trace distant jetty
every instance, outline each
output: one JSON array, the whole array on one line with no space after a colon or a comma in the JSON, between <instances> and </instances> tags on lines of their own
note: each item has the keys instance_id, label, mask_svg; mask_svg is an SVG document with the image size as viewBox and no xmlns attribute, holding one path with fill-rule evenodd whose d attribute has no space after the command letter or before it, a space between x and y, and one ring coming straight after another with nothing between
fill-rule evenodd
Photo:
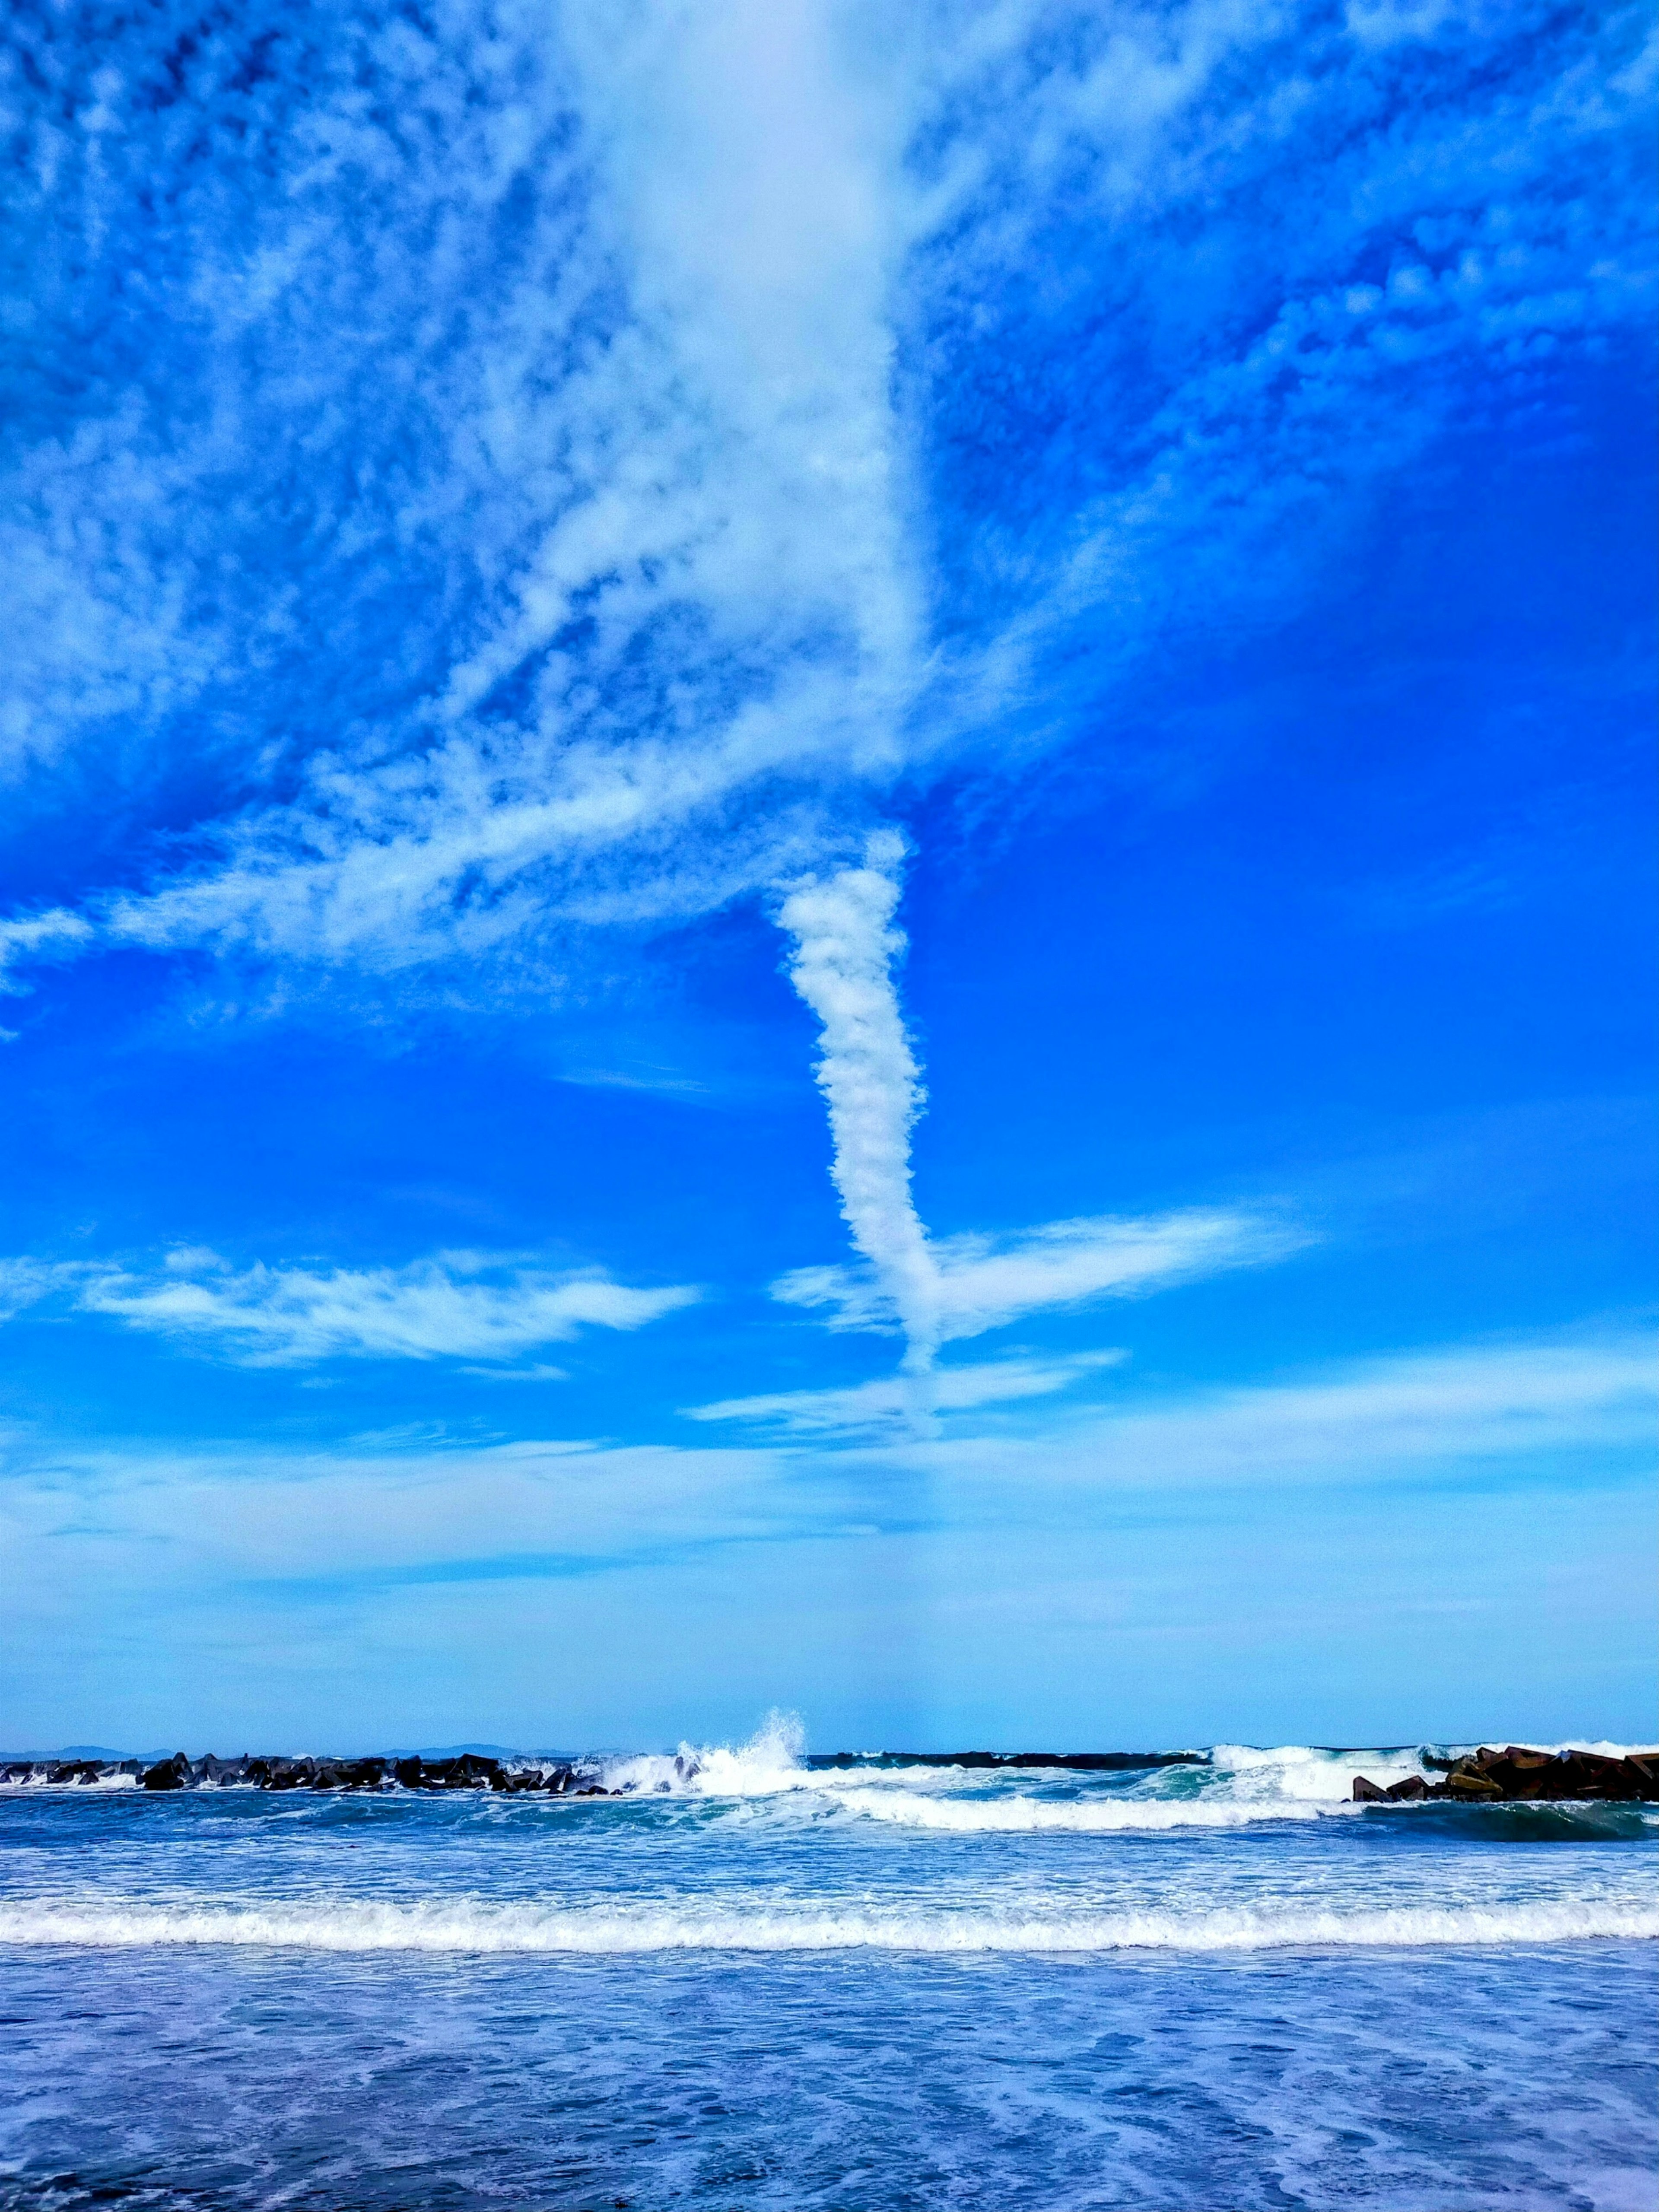
<instances>
[{"instance_id":1,"label":"distant jetty","mask_svg":"<svg viewBox=\"0 0 1659 2212\"><path fill-rule=\"evenodd\" d=\"M459 1790L592 1796L610 1795L589 1769L574 1763L512 1762L471 1753L431 1759L415 1755L348 1758L248 1754L228 1759L208 1754L192 1762L183 1752L155 1762L81 1760L14 1762L0 1769L0 1784L106 1785L128 1777L141 1789L155 1792L238 1786L271 1790L377 1790L394 1788L429 1792Z\"/></svg>"},{"instance_id":2,"label":"distant jetty","mask_svg":"<svg viewBox=\"0 0 1659 2212\"><path fill-rule=\"evenodd\" d=\"M1462 1802L1659 1802L1659 1750L1610 1757L1584 1750L1543 1751L1510 1745L1499 1751L1485 1746L1466 1758L1444 1762L1425 1758L1423 1764L1443 1771L1443 1779L1431 1784L1413 1774L1385 1788L1360 1774L1352 1778L1352 1799L1360 1802L1406 1802L1437 1799Z\"/></svg>"},{"instance_id":3,"label":"distant jetty","mask_svg":"<svg viewBox=\"0 0 1659 2212\"><path fill-rule=\"evenodd\" d=\"M237 1786L269 1790L476 1790L586 1797L653 1794L693 1780L702 1770L696 1755L683 1753L673 1759L672 1778L608 1788L601 1778L605 1761L505 1758L470 1752L430 1759L416 1754L350 1757L248 1754L224 1759L210 1753L193 1760L181 1751L161 1760L76 1759L0 1763L0 1785L82 1786L129 1782L148 1791L170 1791ZM805 1764L811 1771L915 1765L984 1771L1054 1769L1086 1772L1149 1771L1175 1765L1209 1764L1203 1752L1009 1753L966 1751L949 1753L841 1753L811 1756Z\"/></svg>"},{"instance_id":4,"label":"distant jetty","mask_svg":"<svg viewBox=\"0 0 1659 2212\"><path fill-rule=\"evenodd\" d=\"M177 1753L161 1759L17 1759L0 1763L0 1786L82 1787L125 1785L155 1793L235 1787L275 1791L444 1793L460 1790L568 1797L629 1797L666 1792L694 1781L702 1770L696 1753L683 1753L652 1779L624 1775L630 1760L495 1756L471 1751L433 1758L412 1753L349 1757L246 1754L230 1759ZM1360 1803L1659 1802L1659 1749L1613 1757L1586 1750L1544 1751L1510 1744L1500 1751L1486 1747L1456 1759L1422 1753L1421 1765L1443 1777L1431 1782L1419 1772L1385 1786L1360 1773L1352 1778L1352 1798ZM912 1766L985 1771L1139 1772L1180 1766L1208 1767L1212 1755L1201 1751L1070 1753L959 1751L949 1753L886 1752L816 1754L805 1762L810 1771L894 1769Z\"/></svg>"}]
</instances>

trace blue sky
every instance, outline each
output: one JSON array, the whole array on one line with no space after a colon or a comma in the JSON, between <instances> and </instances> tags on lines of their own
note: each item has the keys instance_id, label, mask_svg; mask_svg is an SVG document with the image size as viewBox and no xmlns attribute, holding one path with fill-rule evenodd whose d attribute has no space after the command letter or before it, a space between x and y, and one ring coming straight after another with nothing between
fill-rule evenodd
<instances>
[{"instance_id":1,"label":"blue sky","mask_svg":"<svg viewBox=\"0 0 1659 2212\"><path fill-rule=\"evenodd\" d=\"M255 0L228 21L162 4L14 11L6 46L3 806L3 1528L11 1560L0 1733L10 1744L623 1743L745 1731L775 1702L800 1710L816 1746L1652 1734L1652 32L1644 9L1440 5L917 8L842 6L323 8Z\"/></svg>"}]
</instances>

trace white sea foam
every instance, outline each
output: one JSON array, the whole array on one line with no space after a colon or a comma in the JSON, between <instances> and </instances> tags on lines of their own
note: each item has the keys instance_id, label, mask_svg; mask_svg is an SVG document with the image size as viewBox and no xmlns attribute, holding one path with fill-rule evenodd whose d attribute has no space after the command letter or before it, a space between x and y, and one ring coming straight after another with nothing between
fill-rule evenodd
<instances>
[{"instance_id":1,"label":"white sea foam","mask_svg":"<svg viewBox=\"0 0 1659 2212\"><path fill-rule=\"evenodd\" d=\"M119 1790L136 1789L140 1786L138 1775L130 1773L113 1773L100 1775L76 1782L50 1783L41 1772L16 1779L3 1785L9 1789L51 1790L56 1792L77 1792Z\"/></svg>"},{"instance_id":2,"label":"white sea foam","mask_svg":"<svg viewBox=\"0 0 1659 2212\"><path fill-rule=\"evenodd\" d=\"M1350 1815L1364 1808L1345 1802L1276 1802L1234 1798L1218 1786L1204 1794L1182 1799L1133 1797L1053 1800L1026 1796L925 1797L908 1791L848 1790L841 1794L841 1802L854 1812L887 1823L933 1831L980 1833L1158 1832L1187 1829L1231 1829L1267 1820L1305 1820L1324 1814Z\"/></svg>"},{"instance_id":3,"label":"white sea foam","mask_svg":"<svg viewBox=\"0 0 1659 2212\"><path fill-rule=\"evenodd\" d=\"M702 1905L559 1907L449 1901L404 1905L368 1902L152 1907L137 1902L20 1903L0 1906L0 1944L125 1949L182 1946L258 1947L320 1952L604 1955L677 1951L803 1953L847 1950L929 1954L1095 1954L1130 1951L1221 1954L1300 1948L1370 1948L1548 1944L1592 1939L1659 1939L1659 1909L1606 1900L1340 1911L1295 1902L1257 1911L1077 1912L1048 1916L777 1905L758 1897L743 1910Z\"/></svg>"},{"instance_id":4,"label":"white sea foam","mask_svg":"<svg viewBox=\"0 0 1659 2212\"><path fill-rule=\"evenodd\" d=\"M804 1763L805 1730L796 1717L775 1711L753 1738L738 1747L680 1745L678 1753L617 1756L602 1762L598 1773L607 1789L616 1793L744 1799L811 1790L896 1820L914 1817L918 1826L1000 1828L1232 1825L1275 1812L1305 1814L1351 1798L1352 1776L1363 1760L1372 1778L1385 1784L1423 1771L1418 1753L1328 1752L1297 1747L1264 1750L1237 1746L1218 1746L1207 1767L1182 1766L1077 1778L1083 1787L1114 1786L1136 1794L1085 1808L1069 1804L1034 1808L1042 1817L1025 1817L1030 1800L950 1799L945 1793L1028 1788L1045 1770L976 1769L928 1765L811 1769ZM964 1818L932 1813L955 1802ZM1202 1810L1192 1795L1196 1780L1206 1790Z\"/></svg>"},{"instance_id":5,"label":"white sea foam","mask_svg":"<svg viewBox=\"0 0 1659 2212\"><path fill-rule=\"evenodd\" d=\"M1262 1747L1219 1743L1212 1749L1211 1764L1232 1801L1267 1809L1314 1814L1352 1800L1352 1777L1362 1771L1382 1788L1414 1776L1430 1780L1439 1778L1424 1766L1421 1748L1323 1748L1299 1746Z\"/></svg>"},{"instance_id":6,"label":"white sea foam","mask_svg":"<svg viewBox=\"0 0 1659 2212\"><path fill-rule=\"evenodd\" d=\"M774 1710L754 1736L738 1746L702 1746L683 1741L677 1753L616 1755L596 1763L597 1777L611 1793L718 1799L756 1799L809 1791L838 1796L853 1790L929 1786L940 1790L963 1787L963 1769L918 1765L897 1767L810 1768L805 1763L805 1731L798 1716ZM970 1778L982 1784L988 1777L976 1771Z\"/></svg>"}]
</instances>

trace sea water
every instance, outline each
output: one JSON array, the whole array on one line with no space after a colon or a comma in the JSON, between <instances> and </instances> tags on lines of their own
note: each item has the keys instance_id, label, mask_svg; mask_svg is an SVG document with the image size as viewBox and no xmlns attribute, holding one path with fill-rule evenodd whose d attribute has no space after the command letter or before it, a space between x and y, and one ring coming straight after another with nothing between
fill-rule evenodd
<instances>
[{"instance_id":1,"label":"sea water","mask_svg":"<svg viewBox=\"0 0 1659 2212\"><path fill-rule=\"evenodd\" d=\"M806 1764L788 1728L775 1724L743 1749L602 1761L607 1798L26 1787L0 1793L0 2205L37 2208L474 2207L1085 2208L1541 2207L1650 2212L1659 2200L1659 1917L1653 1808L1351 1804L1353 1772L1385 1783L1422 1770L1418 1752L1213 1749L1206 1764L1127 1773Z\"/></svg>"}]
</instances>

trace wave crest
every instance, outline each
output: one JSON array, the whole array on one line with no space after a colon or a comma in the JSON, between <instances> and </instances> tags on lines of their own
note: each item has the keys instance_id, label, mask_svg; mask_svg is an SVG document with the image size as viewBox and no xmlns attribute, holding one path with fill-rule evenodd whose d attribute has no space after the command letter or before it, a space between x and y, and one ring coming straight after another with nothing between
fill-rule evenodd
<instances>
[{"instance_id":1,"label":"wave crest","mask_svg":"<svg viewBox=\"0 0 1659 2212\"><path fill-rule=\"evenodd\" d=\"M1650 1940L1659 1937L1659 1909L1602 1902L1403 1908L1346 1913L1298 1905L1256 1911L1076 1913L1048 1917L860 1909L818 1910L757 1900L741 1911L702 1906L560 1908L450 1903L402 1905L338 1901L312 1905L149 1907L134 1903L26 1904L0 1907L0 1944L138 1949L169 1946L234 1946L322 1952L603 1955L672 1951L799 1953L846 1950L933 1954L1098 1954L1133 1951L1226 1954L1286 1948L1384 1948L1547 1944L1599 1939Z\"/></svg>"}]
</instances>

